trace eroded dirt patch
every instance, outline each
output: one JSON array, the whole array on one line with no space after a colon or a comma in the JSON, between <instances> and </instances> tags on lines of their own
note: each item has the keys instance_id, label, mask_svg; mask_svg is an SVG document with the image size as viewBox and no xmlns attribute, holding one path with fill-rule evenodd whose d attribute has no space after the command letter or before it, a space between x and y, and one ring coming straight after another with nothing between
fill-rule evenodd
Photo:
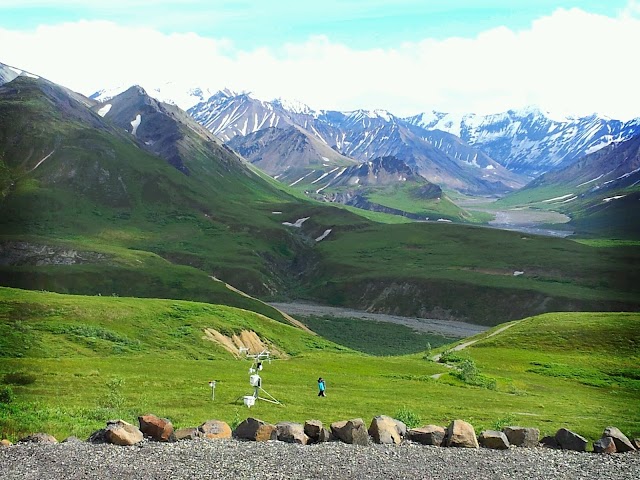
<instances>
[{"instance_id":1,"label":"eroded dirt patch","mask_svg":"<svg viewBox=\"0 0 640 480\"><path fill-rule=\"evenodd\" d=\"M240 348L247 349L247 354L257 354L267 349L273 357L282 358L288 357L288 355L277 348L271 343L263 340L253 331L248 330L244 330L237 334L230 336L225 335L218 331L212 328L204 328L204 339L212 341L220 345L226 350L238 358L245 355L240 353Z\"/></svg>"}]
</instances>

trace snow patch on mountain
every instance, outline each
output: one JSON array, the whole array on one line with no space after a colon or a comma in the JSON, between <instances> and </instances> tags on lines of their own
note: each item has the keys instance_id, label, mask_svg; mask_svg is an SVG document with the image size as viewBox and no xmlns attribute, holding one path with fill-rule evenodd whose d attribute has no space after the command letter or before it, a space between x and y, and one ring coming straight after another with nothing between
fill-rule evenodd
<instances>
[{"instance_id":1,"label":"snow patch on mountain","mask_svg":"<svg viewBox=\"0 0 640 480\"><path fill-rule=\"evenodd\" d=\"M102 117L105 117L111 109L112 108L112 104L107 104L105 105L99 109L97 113Z\"/></svg>"}]
</instances>

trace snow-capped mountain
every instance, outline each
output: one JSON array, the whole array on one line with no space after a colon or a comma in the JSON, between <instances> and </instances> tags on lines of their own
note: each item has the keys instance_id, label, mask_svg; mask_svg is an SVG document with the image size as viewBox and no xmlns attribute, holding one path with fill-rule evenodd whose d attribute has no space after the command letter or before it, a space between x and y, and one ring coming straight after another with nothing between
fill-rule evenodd
<instances>
[{"instance_id":1,"label":"snow-capped mountain","mask_svg":"<svg viewBox=\"0 0 640 480\"><path fill-rule=\"evenodd\" d=\"M377 157L394 156L405 162L431 182L461 191L482 194L502 192L523 186L525 182L479 151L450 134L443 132L437 133L439 145L443 146L443 137L448 137L444 144L450 151L436 147L429 139L429 134L424 129L410 124L384 110L358 110L346 112L332 111L315 111L302 104L290 104L281 100L269 102L256 99L249 94L234 95L227 92L219 92L207 101L193 107L189 112L197 121L240 152L250 152L250 157L254 160L270 154L275 150L265 142L266 138L277 138L282 142L282 136L270 135L256 137L255 132L270 128L287 129L294 125L329 148L347 157L363 162ZM298 164L307 162L309 155L305 149L305 160L299 158L302 151L293 144L278 147L278 151L289 152L284 160L279 162L283 170L271 173L278 175L284 173L286 169L295 171ZM452 144L465 152L451 149Z\"/></svg>"},{"instance_id":2,"label":"snow-capped mountain","mask_svg":"<svg viewBox=\"0 0 640 480\"><path fill-rule=\"evenodd\" d=\"M433 111L406 118L407 122L421 127L427 130L440 130L454 134L469 144L480 149L507 168L512 171L533 177L550 170L566 165L579 158L613 142L627 139L640 132L640 120L636 119L626 123L605 117L599 116L557 118L534 107L529 107L524 109L483 116L474 114L456 115Z\"/></svg>"},{"instance_id":3,"label":"snow-capped mountain","mask_svg":"<svg viewBox=\"0 0 640 480\"><path fill-rule=\"evenodd\" d=\"M140 85L149 96L159 101L177 106L186 111L193 106L205 101L214 95L218 91L203 87L194 86L185 88L184 86L172 82L168 82L160 86ZM90 95L90 98L100 103L104 103L129 89L132 85L122 85L120 86L107 89L102 89Z\"/></svg>"}]
</instances>

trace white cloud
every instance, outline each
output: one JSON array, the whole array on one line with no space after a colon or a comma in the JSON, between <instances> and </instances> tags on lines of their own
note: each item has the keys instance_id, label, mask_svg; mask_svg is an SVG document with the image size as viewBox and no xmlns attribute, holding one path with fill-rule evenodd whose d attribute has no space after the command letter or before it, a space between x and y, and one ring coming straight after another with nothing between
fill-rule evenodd
<instances>
[{"instance_id":1,"label":"white cloud","mask_svg":"<svg viewBox=\"0 0 640 480\"><path fill-rule=\"evenodd\" d=\"M86 94L104 87L137 83L147 87L170 82L251 91L260 98L297 98L316 108L352 109L357 108L385 108L401 116L433 109L446 111L488 113L533 104L560 114L584 115L595 111L626 120L640 115L640 98L635 93L633 46L640 45L640 21L636 16L638 2L631 2L616 18L587 13L578 9L560 10L537 20L527 29L516 31L501 27L486 31L473 38L428 39L387 49L356 50L322 36L313 37L301 44L286 44L276 49L258 48L247 51L237 50L230 41L202 37L195 34L166 34L147 28L122 27L109 22L89 21L40 27L34 31L24 32L0 29L0 61L31 71Z\"/></svg>"}]
</instances>

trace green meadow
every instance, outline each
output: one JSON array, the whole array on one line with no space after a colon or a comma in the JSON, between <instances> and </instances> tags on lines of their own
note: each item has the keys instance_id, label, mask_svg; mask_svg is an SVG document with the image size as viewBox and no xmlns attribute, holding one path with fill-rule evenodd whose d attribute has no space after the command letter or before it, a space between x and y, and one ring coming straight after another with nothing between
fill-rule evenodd
<instances>
[{"instance_id":1,"label":"green meadow","mask_svg":"<svg viewBox=\"0 0 640 480\"><path fill-rule=\"evenodd\" d=\"M640 378L637 367L640 362L640 315L620 313L568 313L548 314L519 321L503 332L491 337L492 330L477 336L478 343L448 357L473 368L463 375L429 359L452 345L413 354L383 357L368 355L248 311L230 307L183 301L66 295L1 288L0 299L0 436L14 440L33 431L46 431L61 439L71 434L84 438L116 416L135 423L137 415L148 413L170 418L177 427L195 426L214 417L234 425L250 415L269 421L320 419L325 423L360 416L367 422L377 414L413 417L416 423L445 425L457 417L471 422L477 431L512 424L538 427L543 434L551 434L563 426L594 440L606 426L616 425L629 436L640 436ZM282 402L283 406L260 401L248 410L240 398L252 392L248 379L249 360L236 358L215 343L205 338L204 329L209 327L229 336L244 330L254 331L272 348L282 352L281 357L266 363L262 374L264 390ZM316 381L320 375L327 380L328 397L317 398ZM207 382L217 380L214 400ZM437 380L430 376L444 374Z\"/></svg>"}]
</instances>

